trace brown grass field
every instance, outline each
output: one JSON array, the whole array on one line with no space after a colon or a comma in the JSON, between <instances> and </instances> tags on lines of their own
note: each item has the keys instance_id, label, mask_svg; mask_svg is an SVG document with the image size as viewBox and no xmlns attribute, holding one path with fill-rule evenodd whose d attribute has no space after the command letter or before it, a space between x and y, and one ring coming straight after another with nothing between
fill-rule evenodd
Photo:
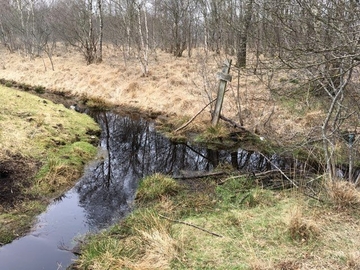
<instances>
[{"instance_id":1,"label":"brown grass field","mask_svg":"<svg viewBox=\"0 0 360 270\"><path fill-rule=\"evenodd\" d=\"M209 181L207 190L197 192L181 188L175 194L173 185L168 193L167 189L153 191L144 184L146 193L138 193L137 209L126 219L108 230L91 237L77 262L78 269L244 269L248 270L343 269L360 269L359 218L360 195L355 187L341 182L327 185L317 178L323 187L320 194L323 202L304 196L298 189L278 191L267 190L255 185L248 188L247 181L236 176L224 180L224 185L218 186ZM103 99L117 105L129 105L144 110L158 111L175 118L188 118L194 115L215 97L218 83L216 76L226 56L211 55L205 56L199 51L194 53L192 58L175 58L163 52L150 55L149 76L142 77L139 63L135 58L125 61L121 52L110 48L106 48L103 63L88 66L78 52L59 47L53 57L54 71L48 57L31 59L18 54L11 54L0 48L0 78L34 86L40 85L49 90L69 92L77 95ZM239 95L242 115L245 128L273 141L284 142L302 138L317 126L323 115L320 105L308 97L306 91L298 93L297 99L276 93L275 89L298 89L292 74L275 75L268 71L262 71L262 76L254 75L250 58L249 70L241 70ZM7 138L15 132L2 132L1 150L12 148L31 131L38 132L48 126L58 130L59 126L54 124L58 119L44 110L54 108L47 103L40 102L45 108L39 106L38 97L21 98L29 93L19 93L1 86L4 106L0 106L2 111L3 131L12 131L5 123L11 123L22 127L23 133L17 131L17 137ZM0 234L4 235L2 242L10 241L19 234L9 235L12 226L24 221L24 216L17 213L35 212L27 218L29 224L34 215L42 210L44 205L30 204L25 199L13 215L0 208ZM232 69L233 81L229 84L223 109L223 115L238 122L237 85L237 71ZM30 122L29 116L13 105L20 100L39 112L34 112ZM73 117L64 118L60 126L70 131L78 125L67 121ZM185 224L192 224L223 236L217 237ZM205 110L197 120L210 121L209 110ZM157 187L162 183L161 177L156 175ZM146 205L140 201L145 198L152 198ZM53 111L74 114L62 109ZM37 153L32 147L26 153ZM60 137L56 141L64 141L69 139ZM59 136L71 136L61 132ZM47 140L53 136L44 134ZM13 119L21 120L18 125Z\"/></svg>"},{"instance_id":2,"label":"brown grass field","mask_svg":"<svg viewBox=\"0 0 360 270\"><path fill-rule=\"evenodd\" d=\"M226 55L204 54L201 50L194 52L191 58L186 57L176 58L167 53L159 51L150 55L149 60L149 77L142 76L140 64L134 57L125 61L122 52L108 47L104 51L103 63L87 65L81 53L58 46L52 59L54 64L54 70L52 70L49 58L45 56L33 59L23 56L18 53L9 54L5 49L0 49L0 78L11 80L32 85L40 85L52 90L70 92L77 95L99 98L111 103L119 105L123 104L133 106L143 110L159 111L167 115L192 117L211 100L215 98L218 86L216 75L220 70ZM249 69L241 71L239 97L244 127L251 131L255 131L264 136L286 141L295 134L304 134L304 129L310 128L309 124L319 117L319 112L311 110L303 110L307 100L299 100L298 104L290 107L279 106L278 102L271 94L267 85L272 77L271 88L287 87L288 75L284 75L276 77L266 71L261 76L253 74L252 59L249 59ZM237 95L237 71L234 67L230 72L234 79L228 86L222 113L227 117L239 122ZM197 119L208 121L211 117L208 108Z\"/></svg>"}]
</instances>

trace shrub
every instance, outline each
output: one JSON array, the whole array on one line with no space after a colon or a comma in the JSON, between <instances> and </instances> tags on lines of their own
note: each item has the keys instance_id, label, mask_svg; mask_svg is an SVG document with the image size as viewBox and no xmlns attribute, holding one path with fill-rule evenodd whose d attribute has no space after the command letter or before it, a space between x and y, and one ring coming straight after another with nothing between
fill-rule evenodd
<instances>
[{"instance_id":1,"label":"shrub","mask_svg":"<svg viewBox=\"0 0 360 270\"><path fill-rule=\"evenodd\" d=\"M25 91L29 91L31 88L31 86L25 83L21 83L20 85L19 83L19 88L24 90Z\"/></svg>"},{"instance_id":2,"label":"shrub","mask_svg":"<svg viewBox=\"0 0 360 270\"><path fill-rule=\"evenodd\" d=\"M12 82L8 81L6 83L5 81L5 86L8 87L12 87L13 86Z\"/></svg>"},{"instance_id":3,"label":"shrub","mask_svg":"<svg viewBox=\"0 0 360 270\"><path fill-rule=\"evenodd\" d=\"M34 89L35 92L39 94L41 94L45 93L45 87L41 86L35 86Z\"/></svg>"}]
</instances>

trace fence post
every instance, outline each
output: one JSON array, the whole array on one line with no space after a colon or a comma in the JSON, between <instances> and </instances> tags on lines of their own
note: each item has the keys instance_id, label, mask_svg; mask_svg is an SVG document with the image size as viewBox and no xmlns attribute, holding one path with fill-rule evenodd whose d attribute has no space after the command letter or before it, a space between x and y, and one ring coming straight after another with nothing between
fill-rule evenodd
<instances>
[{"instance_id":1,"label":"fence post","mask_svg":"<svg viewBox=\"0 0 360 270\"><path fill-rule=\"evenodd\" d=\"M227 82L231 82L232 77L229 74L232 60L226 59L222 68L222 71L217 74L220 80L217 97L215 108L215 110L212 116L212 125L215 126L218 124L225 93Z\"/></svg>"}]
</instances>

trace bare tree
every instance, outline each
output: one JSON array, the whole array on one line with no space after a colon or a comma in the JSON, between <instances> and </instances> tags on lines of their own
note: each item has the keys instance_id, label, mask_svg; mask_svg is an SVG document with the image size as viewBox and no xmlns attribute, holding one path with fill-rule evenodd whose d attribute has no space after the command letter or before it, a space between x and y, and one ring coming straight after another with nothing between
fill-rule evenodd
<instances>
[{"instance_id":1,"label":"bare tree","mask_svg":"<svg viewBox=\"0 0 360 270\"><path fill-rule=\"evenodd\" d=\"M103 20L96 20L96 13L102 14L102 8L101 1L96 2L93 0L72 1L68 0L59 0L53 5L54 13L54 20L53 18L54 27L61 38L69 44L79 49L83 54L87 64L91 64L97 61L98 57L98 50L102 53L102 38ZM101 55L100 59L102 59L102 55Z\"/></svg>"},{"instance_id":2,"label":"bare tree","mask_svg":"<svg viewBox=\"0 0 360 270\"><path fill-rule=\"evenodd\" d=\"M359 66L360 55L359 36L360 31L359 18L359 4L355 1L340 1L332 0L322 1L306 0L302 1L297 0L283 3L272 8L273 27L272 31L277 35L276 39L270 42L276 46L277 55L285 67L298 71L306 81L311 82L313 94L322 95L327 108L327 112L321 127L321 132L326 168L330 179L334 179L336 163L335 161L336 147L342 131L358 125L357 120L350 116L359 114L350 103L356 96L356 91L354 77L354 72Z\"/></svg>"},{"instance_id":3,"label":"bare tree","mask_svg":"<svg viewBox=\"0 0 360 270\"><path fill-rule=\"evenodd\" d=\"M104 26L103 13L103 0L97 0L98 15L99 27L99 39L98 43L99 45L98 54L96 58L96 60L98 63L103 61L103 30Z\"/></svg>"},{"instance_id":4,"label":"bare tree","mask_svg":"<svg viewBox=\"0 0 360 270\"><path fill-rule=\"evenodd\" d=\"M149 33L147 19L146 1L142 1L138 3L137 2L138 20L138 27L140 42L139 47L138 45L139 50L139 54L138 58L141 64L143 75L143 76L147 76L148 72L148 64L149 42ZM143 16L145 31L145 36L144 36L142 28L142 18Z\"/></svg>"}]
</instances>

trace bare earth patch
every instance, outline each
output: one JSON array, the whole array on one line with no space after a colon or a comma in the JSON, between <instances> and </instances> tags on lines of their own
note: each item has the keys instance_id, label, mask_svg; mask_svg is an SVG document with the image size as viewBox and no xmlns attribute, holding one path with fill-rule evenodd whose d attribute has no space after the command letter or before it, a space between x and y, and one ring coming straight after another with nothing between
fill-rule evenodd
<instances>
[{"instance_id":1,"label":"bare earth patch","mask_svg":"<svg viewBox=\"0 0 360 270\"><path fill-rule=\"evenodd\" d=\"M6 208L13 207L22 201L27 199L27 195L23 190L31 185L30 180L34 175L38 168L38 164L34 161L18 156L19 157L14 157L10 160L0 161L0 207Z\"/></svg>"}]
</instances>

